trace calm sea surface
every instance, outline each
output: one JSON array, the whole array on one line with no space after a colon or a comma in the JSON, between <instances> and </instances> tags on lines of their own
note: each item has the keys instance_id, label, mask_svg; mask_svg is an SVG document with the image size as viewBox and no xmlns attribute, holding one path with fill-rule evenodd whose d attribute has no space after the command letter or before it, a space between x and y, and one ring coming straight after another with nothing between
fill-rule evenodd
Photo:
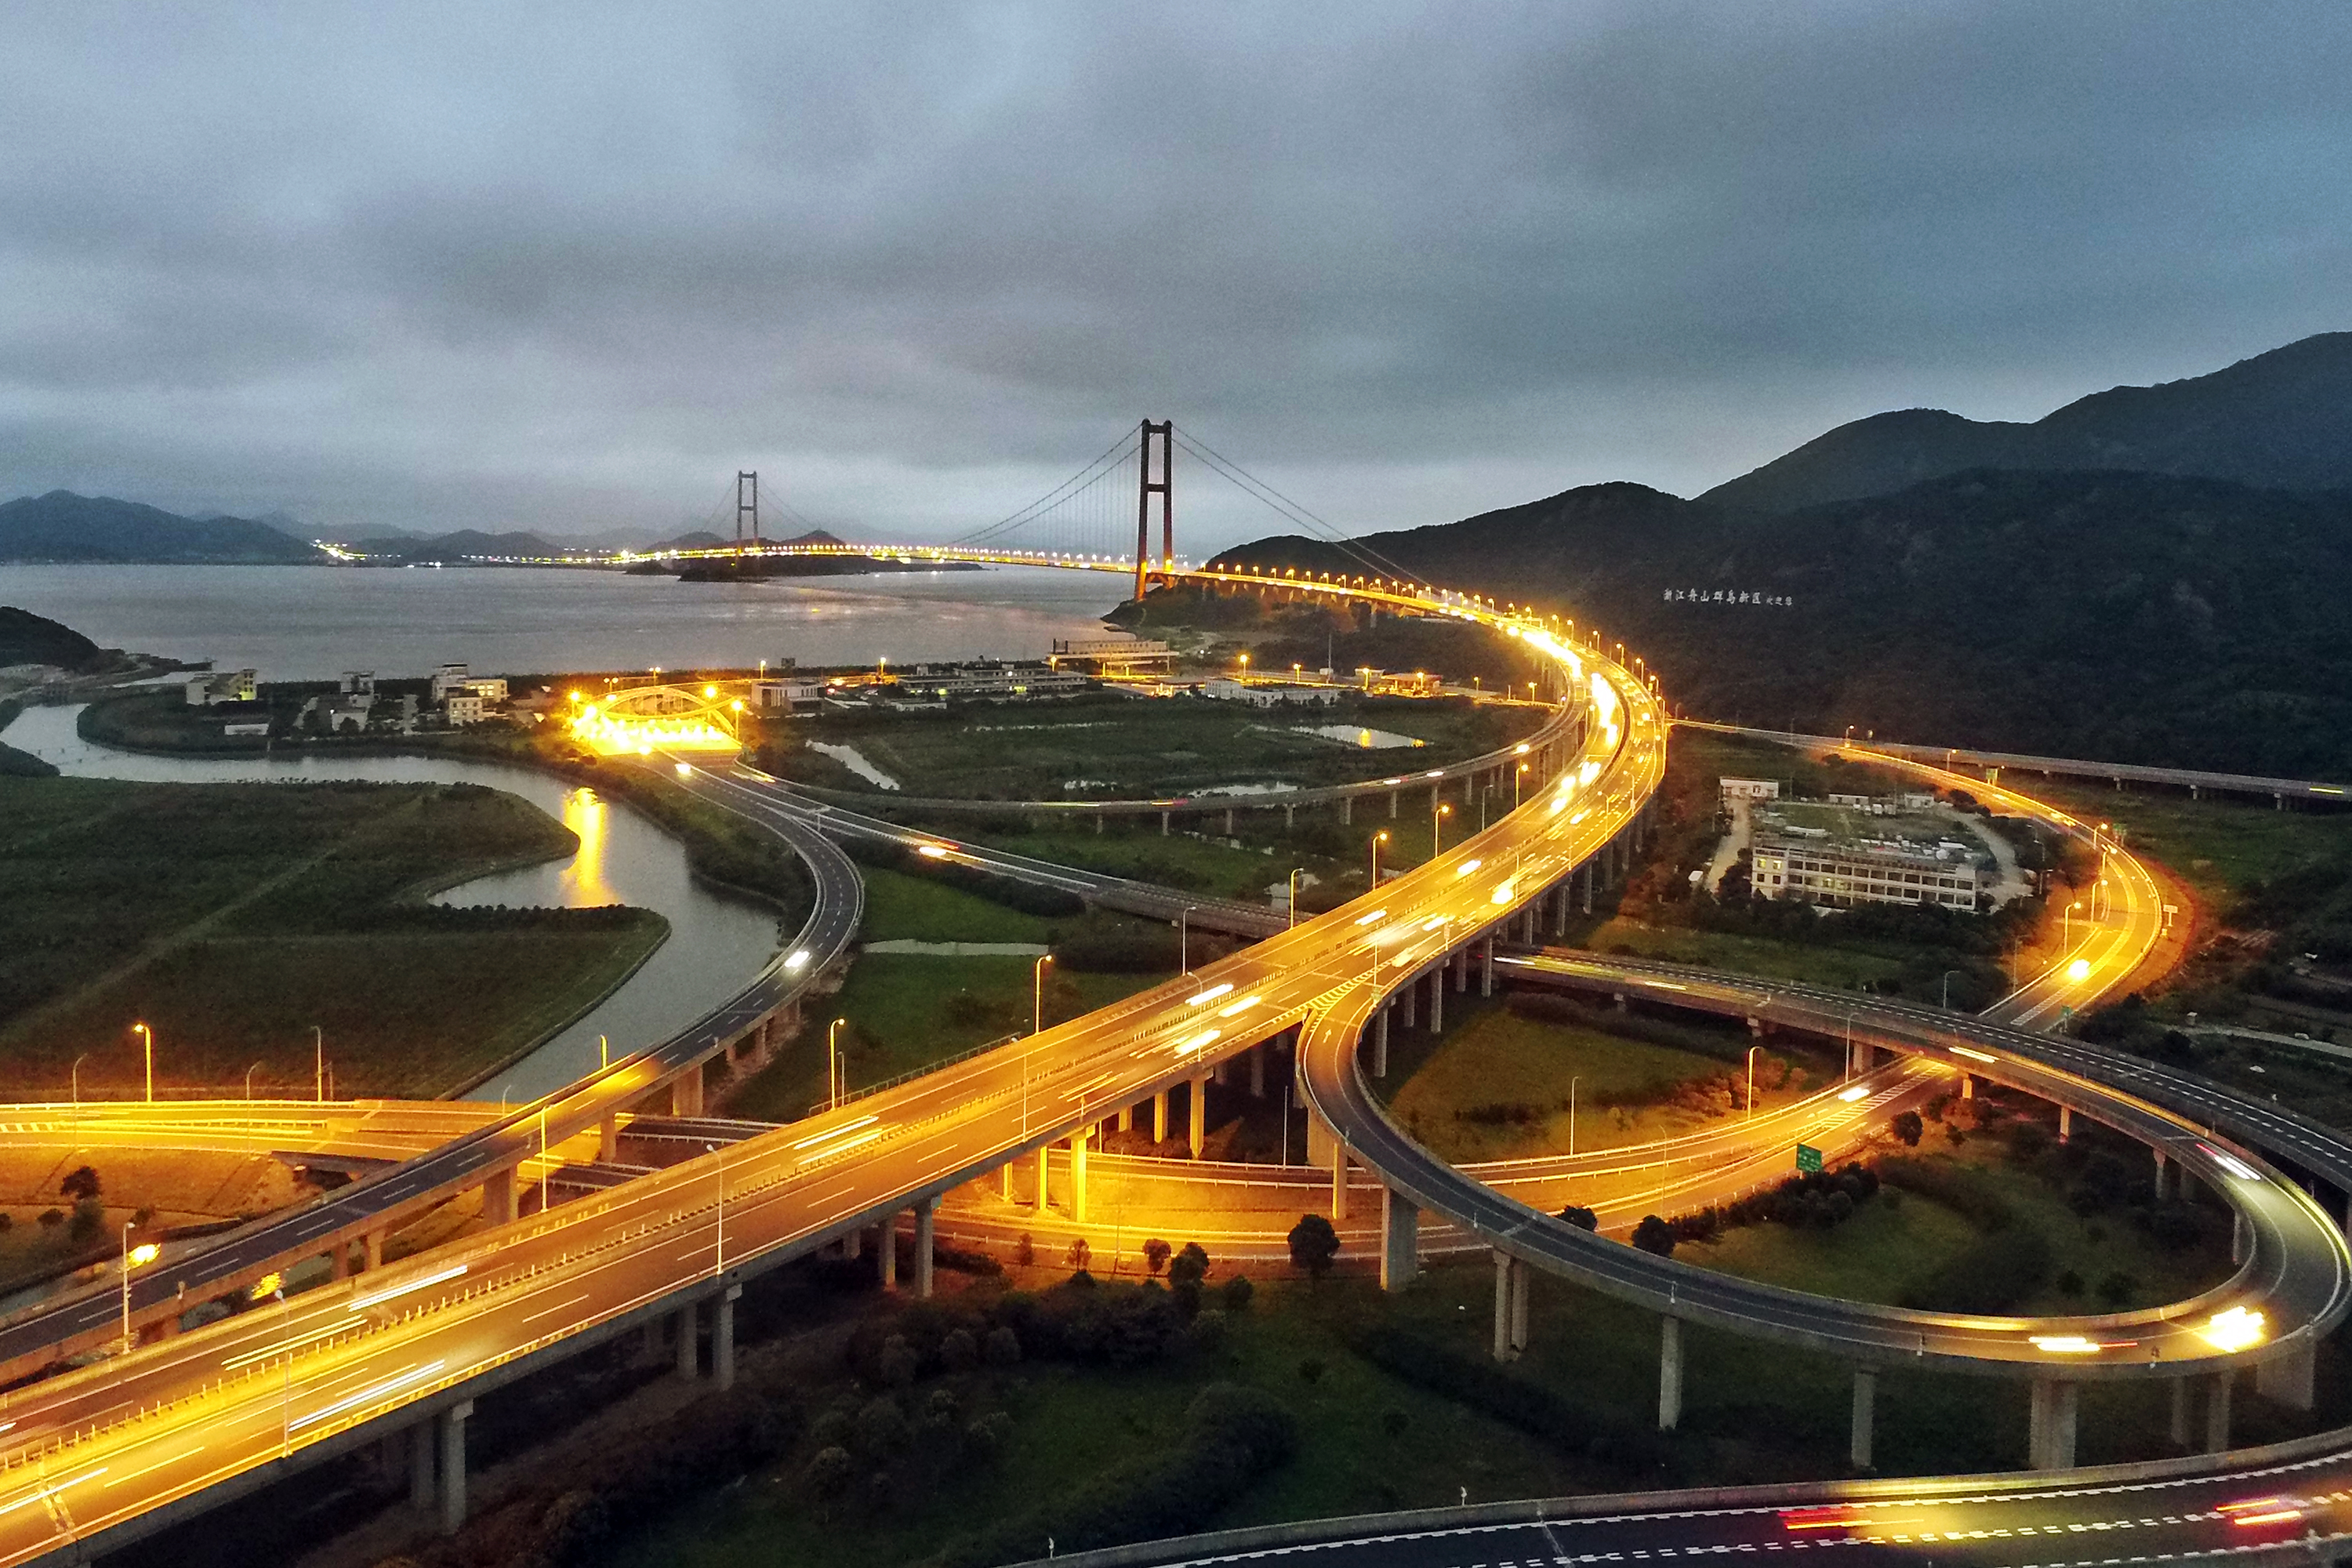
<instances>
[{"instance_id":1,"label":"calm sea surface","mask_svg":"<svg viewBox=\"0 0 2352 1568\"><path fill-rule=\"evenodd\" d=\"M822 665L1045 655L1052 638L1105 636L1097 617L1127 594L1120 574L1034 569L895 574L811 583L696 584L588 570L175 566L0 565L0 602L46 616L112 647L258 670L263 679L320 679L361 668L389 677L427 675L443 662L467 662L478 674L756 665L761 659Z\"/></svg>"}]
</instances>

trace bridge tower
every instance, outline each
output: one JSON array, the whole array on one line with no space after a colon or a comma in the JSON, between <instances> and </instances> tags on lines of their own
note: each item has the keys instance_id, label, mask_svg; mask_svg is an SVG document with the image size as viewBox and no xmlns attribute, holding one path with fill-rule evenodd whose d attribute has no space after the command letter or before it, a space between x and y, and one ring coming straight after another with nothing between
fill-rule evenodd
<instances>
[{"instance_id":1,"label":"bridge tower","mask_svg":"<svg viewBox=\"0 0 2352 1568\"><path fill-rule=\"evenodd\" d=\"M1136 568L1135 599L1141 602L1147 589L1150 566L1149 539L1151 499L1155 492L1160 499L1160 519L1162 526L1161 571L1164 582L1172 569L1172 421L1155 422L1146 418L1140 424L1139 521ZM1153 450L1156 437L1159 454L1159 479L1153 480Z\"/></svg>"},{"instance_id":2,"label":"bridge tower","mask_svg":"<svg viewBox=\"0 0 2352 1568\"><path fill-rule=\"evenodd\" d=\"M761 542L758 507L758 476L756 471L739 471L737 478L737 496L736 542L739 547L744 542L746 518L749 521L751 542L755 545Z\"/></svg>"}]
</instances>

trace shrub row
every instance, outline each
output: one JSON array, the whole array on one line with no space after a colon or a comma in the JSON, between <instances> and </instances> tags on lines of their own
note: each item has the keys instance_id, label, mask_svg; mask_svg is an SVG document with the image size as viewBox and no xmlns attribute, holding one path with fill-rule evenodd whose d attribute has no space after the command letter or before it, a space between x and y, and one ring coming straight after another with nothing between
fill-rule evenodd
<instances>
[{"instance_id":1,"label":"shrub row","mask_svg":"<svg viewBox=\"0 0 2352 1568\"><path fill-rule=\"evenodd\" d=\"M961 864L924 857L901 845L853 838L843 842L844 850L858 863L933 880L1022 912L1046 918L1075 916L1083 912L1087 905L1079 896L1059 888L1038 886Z\"/></svg>"},{"instance_id":2,"label":"shrub row","mask_svg":"<svg viewBox=\"0 0 2352 1568\"><path fill-rule=\"evenodd\" d=\"M1385 1373L1514 1426L1562 1449L1642 1477L1671 1478L1675 1453L1669 1440L1641 1422L1575 1405L1544 1387L1509 1373L1484 1356L1391 1326L1376 1326L1350 1337L1350 1348Z\"/></svg>"}]
</instances>

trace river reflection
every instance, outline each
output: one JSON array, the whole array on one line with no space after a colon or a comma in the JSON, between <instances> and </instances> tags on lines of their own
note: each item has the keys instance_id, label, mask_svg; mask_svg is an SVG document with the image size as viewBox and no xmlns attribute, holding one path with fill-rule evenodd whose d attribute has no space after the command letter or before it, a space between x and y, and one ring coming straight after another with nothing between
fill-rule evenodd
<instances>
[{"instance_id":1,"label":"river reflection","mask_svg":"<svg viewBox=\"0 0 2352 1568\"><path fill-rule=\"evenodd\" d=\"M497 873L442 892L433 901L457 906L587 907L621 902L658 911L671 923L670 936L626 982L579 1020L474 1091L478 1098L523 1100L560 1088L598 1065L600 1035L609 1037L615 1057L677 1033L745 984L772 958L781 940L774 913L761 906L716 893L691 879L681 844L639 815L589 790L533 771L448 758L425 756L181 758L118 752L84 742L75 731L79 706L28 708L0 737L77 776L184 783L357 780L388 783L476 783L520 795L562 821L581 837L581 851L566 859Z\"/></svg>"}]
</instances>

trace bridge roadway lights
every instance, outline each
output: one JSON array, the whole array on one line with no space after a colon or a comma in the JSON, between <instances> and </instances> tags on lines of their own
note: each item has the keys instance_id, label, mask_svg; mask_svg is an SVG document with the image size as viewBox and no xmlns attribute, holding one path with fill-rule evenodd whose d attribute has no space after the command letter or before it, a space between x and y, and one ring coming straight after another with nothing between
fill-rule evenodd
<instances>
[{"instance_id":1,"label":"bridge roadway lights","mask_svg":"<svg viewBox=\"0 0 2352 1568\"><path fill-rule=\"evenodd\" d=\"M935 1219L936 1198L925 1197L918 1200L914 1205L916 1220L914 1260L916 1292L918 1300L929 1300L934 1290Z\"/></svg>"},{"instance_id":2,"label":"bridge roadway lights","mask_svg":"<svg viewBox=\"0 0 2352 1568\"><path fill-rule=\"evenodd\" d=\"M1492 1354L1499 1363L1516 1361L1528 1343L1528 1265L1497 1249L1493 1254L1495 1268L1495 1295Z\"/></svg>"},{"instance_id":3,"label":"bridge roadway lights","mask_svg":"<svg viewBox=\"0 0 2352 1568\"><path fill-rule=\"evenodd\" d=\"M1850 1464L1857 1472L1873 1469L1873 1447L1874 1417L1875 1373L1872 1369L1857 1368L1854 1373L1851 1411Z\"/></svg>"},{"instance_id":4,"label":"bridge roadway lights","mask_svg":"<svg viewBox=\"0 0 2352 1568\"><path fill-rule=\"evenodd\" d=\"M1417 1275L1418 1210L1407 1197L1393 1189L1383 1188L1380 1287L1384 1291L1400 1291Z\"/></svg>"},{"instance_id":5,"label":"bridge roadway lights","mask_svg":"<svg viewBox=\"0 0 2352 1568\"><path fill-rule=\"evenodd\" d=\"M1678 1426L1683 1403L1683 1349L1680 1320L1667 1315L1661 1320L1661 1344L1658 1426L1661 1431L1673 1431Z\"/></svg>"},{"instance_id":6,"label":"bridge roadway lights","mask_svg":"<svg viewBox=\"0 0 2352 1568\"><path fill-rule=\"evenodd\" d=\"M715 1388L721 1393L730 1390L734 1384L736 1366L734 1326L735 1303L741 1297L742 1288L740 1284L730 1284L714 1301L712 1331L712 1376Z\"/></svg>"},{"instance_id":7,"label":"bridge roadway lights","mask_svg":"<svg viewBox=\"0 0 2352 1568\"><path fill-rule=\"evenodd\" d=\"M2038 1470L2061 1470L2074 1468L2079 1384L2072 1381L2051 1378L2036 1378L2030 1386L2029 1468Z\"/></svg>"}]
</instances>

